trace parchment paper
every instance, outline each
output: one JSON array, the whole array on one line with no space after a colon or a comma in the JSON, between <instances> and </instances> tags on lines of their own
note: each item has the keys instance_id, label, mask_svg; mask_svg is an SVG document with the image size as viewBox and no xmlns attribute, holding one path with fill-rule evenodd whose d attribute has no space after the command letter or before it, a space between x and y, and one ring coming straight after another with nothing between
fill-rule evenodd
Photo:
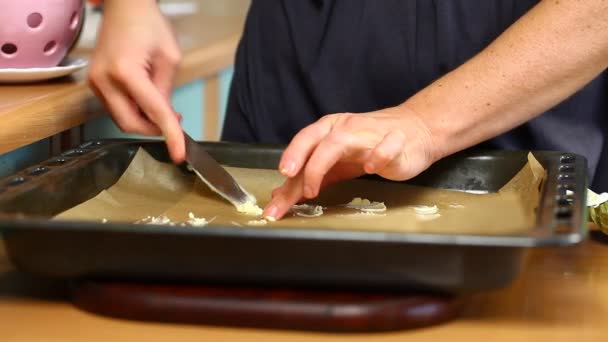
<instances>
[{"instance_id":1,"label":"parchment paper","mask_svg":"<svg viewBox=\"0 0 608 342\"><path fill-rule=\"evenodd\" d=\"M264 227L249 226L247 222L257 218L238 213L233 206L212 191L193 174L185 174L173 165L158 162L141 148L126 171L116 184L93 198L57 216L56 219L136 222L147 216L165 215L175 222L187 222L189 212L212 221L211 225L241 226L245 229L285 227L370 230L375 231L424 232L451 234L463 233L486 234L510 234L523 231L533 226L535 218L535 210L539 200L540 187L545 177L545 171L530 153L528 162L515 177L497 193L487 194L477 194L406 185L399 183L370 180L353 180L337 184L322 191L321 196L310 203L325 206L323 216L311 218L289 215L277 222L269 222ZM271 190L282 184L284 177L274 170L227 168L240 184L257 198L260 207L269 202ZM387 212L374 214L364 214L357 210L343 207L356 196L386 203ZM421 215L416 213L414 206L438 206L438 215ZM181 227L175 229L205 229L205 227Z\"/></svg>"}]
</instances>

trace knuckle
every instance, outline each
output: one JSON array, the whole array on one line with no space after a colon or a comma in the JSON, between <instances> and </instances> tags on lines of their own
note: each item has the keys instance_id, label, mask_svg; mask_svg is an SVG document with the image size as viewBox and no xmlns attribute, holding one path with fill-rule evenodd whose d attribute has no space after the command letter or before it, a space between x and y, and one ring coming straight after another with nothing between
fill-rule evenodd
<instances>
[{"instance_id":1,"label":"knuckle","mask_svg":"<svg viewBox=\"0 0 608 342\"><path fill-rule=\"evenodd\" d=\"M337 121L342 125L346 127L351 127L357 124L359 117L357 114L347 113L343 113L341 114L337 114L339 115L337 119L339 119Z\"/></svg>"},{"instance_id":2,"label":"knuckle","mask_svg":"<svg viewBox=\"0 0 608 342\"><path fill-rule=\"evenodd\" d=\"M318 129L314 124L306 127L296 134L292 140L290 147L294 147L295 146L299 148L302 146L308 145L313 140L317 139L318 133L317 135Z\"/></svg>"},{"instance_id":3,"label":"knuckle","mask_svg":"<svg viewBox=\"0 0 608 342\"><path fill-rule=\"evenodd\" d=\"M343 121L346 116L349 114L345 113L333 113L331 114L327 114L321 117L317 122L326 125L333 127L339 126Z\"/></svg>"},{"instance_id":4,"label":"knuckle","mask_svg":"<svg viewBox=\"0 0 608 342\"><path fill-rule=\"evenodd\" d=\"M315 164L311 164L307 165L305 172L305 176L307 181L311 183L324 176L325 172L323 167L320 164L316 163Z\"/></svg>"},{"instance_id":5,"label":"knuckle","mask_svg":"<svg viewBox=\"0 0 608 342\"><path fill-rule=\"evenodd\" d=\"M391 160L393 158L392 157L389 152L382 148L377 148L374 153L374 157L377 161L382 162L387 162Z\"/></svg>"},{"instance_id":6,"label":"knuckle","mask_svg":"<svg viewBox=\"0 0 608 342\"><path fill-rule=\"evenodd\" d=\"M358 138L354 135L346 131L339 131L332 133L328 138L330 143L334 145L338 145L349 146L354 144L357 139Z\"/></svg>"},{"instance_id":7,"label":"knuckle","mask_svg":"<svg viewBox=\"0 0 608 342\"><path fill-rule=\"evenodd\" d=\"M405 133L401 130L397 129L393 130L391 130L389 134L392 135L394 140L398 142L402 145L405 143L406 139Z\"/></svg>"},{"instance_id":8,"label":"knuckle","mask_svg":"<svg viewBox=\"0 0 608 342\"><path fill-rule=\"evenodd\" d=\"M278 188L276 189L274 189L271 193L271 198L274 198L280 194L282 190Z\"/></svg>"},{"instance_id":9,"label":"knuckle","mask_svg":"<svg viewBox=\"0 0 608 342\"><path fill-rule=\"evenodd\" d=\"M168 63L172 65L172 66L176 66L179 65L179 64L182 59L182 55L180 50L178 49L173 49L165 52L165 57Z\"/></svg>"},{"instance_id":10,"label":"knuckle","mask_svg":"<svg viewBox=\"0 0 608 342\"><path fill-rule=\"evenodd\" d=\"M312 199L316 197L317 195L318 189L318 185L317 187L316 183L315 183L310 182L306 183L308 188L310 192L305 191L303 187L301 190L301 194L299 199L297 200L306 199Z\"/></svg>"},{"instance_id":11,"label":"knuckle","mask_svg":"<svg viewBox=\"0 0 608 342\"><path fill-rule=\"evenodd\" d=\"M116 124L123 132L130 133L138 133L138 131L137 126L127 120L122 120L124 119L118 117L114 119L116 123Z\"/></svg>"},{"instance_id":12,"label":"knuckle","mask_svg":"<svg viewBox=\"0 0 608 342\"><path fill-rule=\"evenodd\" d=\"M341 114L327 114L323 116L319 119L320 122L324 122L328 121L332 122L336 120L339 116Z\"/></svg>"},{"instance_id":13,"label":"knuckle","mask_svg":"<svg viewBox=\"0 0 608 342\"><path fill-rule=\"evenodd\" d=\"M91 68L87 73L87 81L92 84L97 84L101 78L102 73L101 72L98 68Z\"/></svg>"},{"instance_id":14,"label":"knuckle","mask_svg":"<svg viewBox=\"0 0 608 342\"><path fill-rule=\"evenodd\" d=\"M118 79L124 79L128 78L133 69L132 63L128 60L125 59L122 59L115 61L111 66L110 70L110 74L113 78Z\"/></svg>"},{"instance_id":15,"label":"knuckle","mask_svg":"<svg viewBox=\"0 0 608 342\"><path fill-rule=\"evenodd\" d=\"M105 70L104 68L100 66L95 65L90 68L89 69L86 75L88 83L94 85L98 85L102 83L105 77Z\"/></svg>"},{"instance_id":16,"label":"knuckle","mask_svg":"<svg viewBox=\"0 0 608 342\"><path fill-rule=\"evenodd\" d=\"M275 203L294 203L298 200L301 195L301 184L292 182L288 182L284 187L284 188L275 195L274 200Z\"/></svg>"},{"instance_id":17,"label":"knuckle","mask_svg":"<svg viewBox=\"0 0 608 342\"><path fill-rule=\"evenodd\" d=\"M317 129L317 128L315 124L311 124L302 129L302 130L295 135L294 140L297 139L307 139L307 137L315 133Z\"/></svg>"},{"instance_id":18,"label":"knuckle","mask_svg":"<svg viewBox=\"0 0 608 342\"><path fill-rule=\"evenodd\" d=\"M278 193L272 197L272 203L276 203L274 204L281 203L288 203L289 200L284 193Z\"/></svg>"}]
</instances>

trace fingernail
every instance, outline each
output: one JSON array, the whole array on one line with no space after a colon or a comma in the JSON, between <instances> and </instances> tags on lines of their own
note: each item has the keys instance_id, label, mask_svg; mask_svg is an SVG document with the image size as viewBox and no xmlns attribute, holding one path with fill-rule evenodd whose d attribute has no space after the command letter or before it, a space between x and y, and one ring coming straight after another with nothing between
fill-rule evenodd
<instances>
[{"instance_id":1,"label":"fingernail","mask_svg":"<svg viewBox=\"0 0 608 342\"><path fill-rule=\"evenodd\" d=\"M278 212L278 208L276 206L272 205L267 209L265 217L268 219L268 217L272 217L274 220L276 217Z\"/></svg>"},{"instance_id":2,"label":"fingernail","mask_svg":"<svg viewBox=\"0 0 608 342\"><path fill-rule=\"evenodd\" d=\"M306 197L310 198L314 197L314 193L312 187L308 185L307 184L304 188L304 193Z\"/></svg>"},{"instance_id":3,"label":"fingernail","mask_svg":"<svg viewBox=\"0 0 608 342\"><path fill-rule=\"evenodd\" d=\"M295 163L292 161L290 161L286 163L285 164L281 169L280 171L283 175L288 176L292 176L295 171Z\"/></svg>"},{"instance_id":4,"label":"fingernail","mask_svg":"<svg viewBox=\"0 0 608 342\"><path fill-rule=\"evenodd\" d=\"M374 164L370 162L365 164L364 169L368 174L374 173L375 169Z\"/></svg>"}]
</instances>

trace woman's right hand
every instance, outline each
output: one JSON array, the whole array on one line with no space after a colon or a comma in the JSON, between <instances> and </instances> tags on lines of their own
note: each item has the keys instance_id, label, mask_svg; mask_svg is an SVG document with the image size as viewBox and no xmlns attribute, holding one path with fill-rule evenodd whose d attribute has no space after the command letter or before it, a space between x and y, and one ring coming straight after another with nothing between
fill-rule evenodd
<instances>
[{"instance_id":1,"label":"woman's right hand","mask_svg":"<svg viewBox=\"0 0 608 342\"><path fill-rule=\"evenodd\" d=\"M88 76L91 88L105 104L116 124L125 132L153 136L162 134L166 140L171 157L176 164L185 160L185 144L180 122L181 116L173 111L170 100L174 78L181 58L181 54L169 24L160 11L155 0L106 0L104 4L104 17Z\"/></svg>"}]
</instances>

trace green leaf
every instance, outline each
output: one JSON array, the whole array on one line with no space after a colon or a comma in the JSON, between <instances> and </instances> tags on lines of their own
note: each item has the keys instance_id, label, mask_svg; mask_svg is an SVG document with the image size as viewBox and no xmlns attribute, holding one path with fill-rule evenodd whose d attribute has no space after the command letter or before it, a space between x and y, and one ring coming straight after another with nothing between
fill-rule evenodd
<instances>
[{"instance_id":1,"label":"green leaf","mask_svg":"<svg viewBox=\"0 0 608 342\"><path fill-rule=\"evenodd\" d=\"M604 202L600 204L595 206L588 206L588 221L594 222L603 232L608 234L608 202ZM588 189L588 197L591 199L599 197L599 195Z\"/></svg>"}]
</instances>

